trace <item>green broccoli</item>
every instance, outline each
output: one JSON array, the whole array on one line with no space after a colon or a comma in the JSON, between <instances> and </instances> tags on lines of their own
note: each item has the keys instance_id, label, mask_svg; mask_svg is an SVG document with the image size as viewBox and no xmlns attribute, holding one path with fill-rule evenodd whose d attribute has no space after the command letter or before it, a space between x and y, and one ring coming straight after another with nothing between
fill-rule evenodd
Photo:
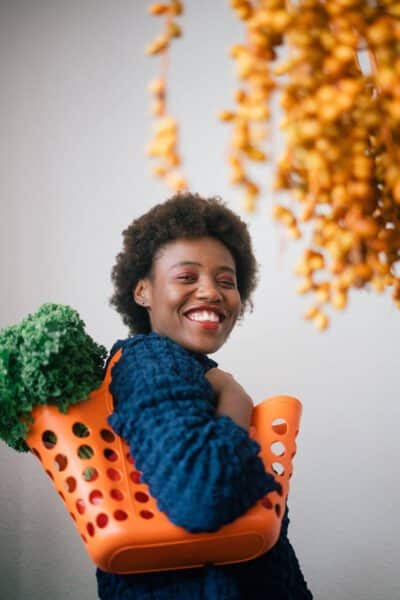
<instances>
[{"instance_id":1,"label":"green broccoli","mask_svg":"<svg viewBox=\"0 0 400 600\"><path fill-rule=\"evenodd\" d=\"M97 388L102 382L104 363L107 352L103 346L96 344L84 330L85 325L76 311L68 306L50 303L42 305L33 315L29 315L18 325L12 325L0 331L0 438L17 451L29 451L25 439L32 421L32 409L39 405L56 405L61 413L66 413L69 406L85 399L90 391Z\"/></svg>"}]
</instances>

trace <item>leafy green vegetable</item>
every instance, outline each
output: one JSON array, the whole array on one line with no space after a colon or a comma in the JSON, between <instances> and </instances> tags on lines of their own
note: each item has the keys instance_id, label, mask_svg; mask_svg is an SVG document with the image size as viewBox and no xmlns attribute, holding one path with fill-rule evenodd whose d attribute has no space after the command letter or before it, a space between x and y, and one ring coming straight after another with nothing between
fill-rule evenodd
<instances>
[{"instance_id":1,"label":"leafy green vegetable","mask_svg":"<svg viewBox=\"0 0 400 600\"><path fill-rule=\"evenodd\" d=\"M75 310L65 305L48 303L42 305L34 315L29 315L18 325L13 325L0 331L0 438L17 451L27 451L28 447L24 441L32 421L31 412L34 407L40 405L56 405L61 412L66 413L69 406L85 399L90 391L99 386L102 380L106 350L103 346L96 344L84 330L85 325Z\"/></svg>"}]
</instances>

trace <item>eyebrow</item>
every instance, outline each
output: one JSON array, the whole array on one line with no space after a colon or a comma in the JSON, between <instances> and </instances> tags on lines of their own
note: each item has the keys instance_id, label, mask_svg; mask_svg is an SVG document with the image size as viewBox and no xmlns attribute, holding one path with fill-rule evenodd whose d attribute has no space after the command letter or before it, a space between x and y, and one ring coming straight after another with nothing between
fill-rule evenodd
<instances>
[{"instance_id":1,"label":"eyebrow","mask_svg":"<svg viewBox=\"0 0 400 600\"><path fill-rule=\"evenodd\" d=\"M176 267L181 266L187 265L198 266L202 266L202 264L197 262L191 261L181 261L171 266L169 269L170 270ZM236 275L236 271L232 268L228 266L224 265L222 265L217 268L220 271L225 270L223 271L228 271L235 275Z\"/></svg>"}]
</instances>

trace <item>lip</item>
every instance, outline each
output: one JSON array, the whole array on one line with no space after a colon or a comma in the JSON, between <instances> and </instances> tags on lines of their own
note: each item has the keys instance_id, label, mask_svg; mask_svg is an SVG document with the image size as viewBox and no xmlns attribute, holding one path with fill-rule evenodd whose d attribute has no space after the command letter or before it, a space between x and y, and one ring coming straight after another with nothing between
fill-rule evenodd
<instances>
[{"instance_id":1,"label":"lip","mask_svg":"<svg viewBox=\"0 0 400 600\"><path fill-rule=\"evenodd\" d=\"M201 327L204 329L213 330L217 330L221 327L222 323L222 321L217 321L219 322L213 321L201 321L191 320L188 316L184 315L187 320L192 323Z\"/></svg>"}]
</instances>

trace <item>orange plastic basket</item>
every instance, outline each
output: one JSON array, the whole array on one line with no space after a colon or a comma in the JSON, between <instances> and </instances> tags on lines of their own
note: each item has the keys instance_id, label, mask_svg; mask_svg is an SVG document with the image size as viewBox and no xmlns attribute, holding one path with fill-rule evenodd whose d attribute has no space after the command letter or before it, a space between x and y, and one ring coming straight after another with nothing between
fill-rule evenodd
<instances>
[{"instance_id":1,"label":"orange plastic basket","mask_svg":"<svg viewBox=\"0 0 400 600\"><path fill-rule=\"evenodd\" d=\"M119 351L110 362L103 384L89 395L87 400L70 408L67 414L61 414L56 407L46 406L36 408L33 412L34 422L26 440L32 451L39 459L65 504L94 563L103 570L123 574L198 567L208 564L227 564L253 559L270 549L278 539L292 472L292 460L296 450L295 442L301 414L301 403L293 397L279 396L266 400L254 408L250 435L261 444L260 455L267 470L274 473L282 486L282 494L273 491L263 498L244 515L213 533L192 533L170 522L165 513L160 511L146 484L142 482L127 444L113 433L105 418L113 411L112 397L109 390L111 368L120 355Z\"/></svg>"}]
</instances>

